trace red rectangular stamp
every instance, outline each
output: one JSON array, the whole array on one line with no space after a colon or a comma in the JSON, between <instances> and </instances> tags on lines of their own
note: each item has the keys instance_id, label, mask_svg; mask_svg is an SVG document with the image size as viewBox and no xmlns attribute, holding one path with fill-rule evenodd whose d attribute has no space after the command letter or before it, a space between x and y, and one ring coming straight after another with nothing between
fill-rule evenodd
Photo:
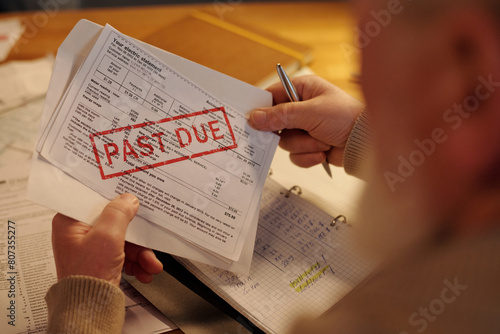
<instances>
[{"instance_id":1,"label":"red rectangular stamp","mask_svg":"<svg viewBox=\"0 0 500 334\"><path fill-rule=\"evenodd\" d=\"M236 140L224 107L211 109L138 124L94 133L89 136L91 141L95 157L102 179L107 179L203 156L237 148Z\"/></svg>"}]
</instances>

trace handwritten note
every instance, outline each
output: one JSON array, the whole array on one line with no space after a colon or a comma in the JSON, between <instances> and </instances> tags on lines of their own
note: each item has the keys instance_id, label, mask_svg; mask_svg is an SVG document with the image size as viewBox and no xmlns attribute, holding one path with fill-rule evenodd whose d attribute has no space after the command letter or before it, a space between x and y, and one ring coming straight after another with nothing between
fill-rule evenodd
<instances>
[{"instance_id":1,"label":"handwritten note","mask_svg":"<svg viewBox=\"0 0 500 334\"><path fill-rule=\"evenodd\" d=\"M269 178L265 185L261 203L261 210L253 259L250 275L239 275L210 266L181 260L185 265L207 285L228 301L234 307L266 332L277 333L287 332L292 321L297 315L305 313L319 316L349 291L367 275L370 267L355 255L349 240L351 227L344 223L330 224L334 218L293 193L286 197L287 190Z\"/></svg>"}]
</instances>

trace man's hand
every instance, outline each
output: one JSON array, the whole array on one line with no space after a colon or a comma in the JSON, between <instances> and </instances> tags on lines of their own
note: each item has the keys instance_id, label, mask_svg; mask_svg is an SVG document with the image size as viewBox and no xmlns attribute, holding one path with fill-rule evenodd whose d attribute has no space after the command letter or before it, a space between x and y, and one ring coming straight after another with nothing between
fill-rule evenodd
<instances>
[{"instance_id":1,"label":"man's hand","mask_svg":"<svg viewBox=\"0 0 500 334\"><path fill-rule=\"evenodd\" d=\"M61 214L57 214L53 219L52 241L58 280L71 275L80 275L91 276L109 281L118 286L121 278L121 272L124 266L126 274L135 275L138 280L144 283L150 282L155 274L161 273L162 265L151 250L146 248L129 243L125 243L125 235L128 225L138 211L139 205L138 199L130 194L122 194L109 203L103 210L93 226L69 218Z\"/></svg>"},{"instance_id":2,"label":"man's hand","mask_svg":"<svg viewBox=\"0 0 500 334\"><path fill-rule=\"evenodd\" d=\"M351 130L359 114L364 108L362 103L327 81L315 76L305 76L291 79L292 80L302 101L290 103L283 86L279 83L267 88L273 94L274 106L269 108L262 108L249 112L249 124L255 129L267 131L281 131L280 147L290 152L290 159L297 165L303 167L310 167L320 163L327 159L331 163L337 166L342 166L343 152Z\"/></svg>"}]
</instances>

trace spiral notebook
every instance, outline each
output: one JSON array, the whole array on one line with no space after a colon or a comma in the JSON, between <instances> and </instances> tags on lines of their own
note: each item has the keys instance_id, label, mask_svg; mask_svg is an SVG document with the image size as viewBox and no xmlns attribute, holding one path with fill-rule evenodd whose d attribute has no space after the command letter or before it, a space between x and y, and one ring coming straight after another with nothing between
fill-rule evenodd
<instances>
[{"instance_id":1,"label":"spiral notebook","mask_svg":"<svg viewBox=\"0 0 500 334\"><path fill-rule=\"evenodd\" d=\"M196 277L255 325L267 333L287 333L297 316L305 314L319 316L327 310L356 285L369 273L370 266L360 258L356 256L350 241L351 229L346 217L340 215L333 217L300 197L300 187L296 186L288 190L268 176L262 195L258 230L250 275L240 275L204 264L177 258Z\"/></svg>"}]
</instances>

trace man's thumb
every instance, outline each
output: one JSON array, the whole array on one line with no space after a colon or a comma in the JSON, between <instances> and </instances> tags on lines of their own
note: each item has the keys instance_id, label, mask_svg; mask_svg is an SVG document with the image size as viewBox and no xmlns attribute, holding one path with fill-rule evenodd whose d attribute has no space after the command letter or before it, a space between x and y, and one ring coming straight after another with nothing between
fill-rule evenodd
<instances>
[{"instance_id":1,"label":"man's thumb","mask_svg":"<svg viewBox=\"0 0 500 334\"><path fill-rule=\"evenodd\" d=\"M103 229L109 232L113 231L121 234L124 236L129 223L135 216L139 207L139 202L136 196L128 193L124 193L116 198L106 205L101 214L97 219L94 225L94 229L98 230Z\"/></svg>"},{"instance_id":2,"label":"man's thumb","mask_svg":"<svg viewBox=\"0 0 500 334\"><path fill-rule=\"evenodd\" d=\"M253 110L249 113L248 118L249 124L254 128L258 130L269 131L277 131L285 129L289 129L300 128L306 130L303 125L307 125L307 121L303 118L304 114L300 112L304 104L300 102L296 102L292 103L284 103L268 108L261 108Z\"/></svg>"}]
</instances>

